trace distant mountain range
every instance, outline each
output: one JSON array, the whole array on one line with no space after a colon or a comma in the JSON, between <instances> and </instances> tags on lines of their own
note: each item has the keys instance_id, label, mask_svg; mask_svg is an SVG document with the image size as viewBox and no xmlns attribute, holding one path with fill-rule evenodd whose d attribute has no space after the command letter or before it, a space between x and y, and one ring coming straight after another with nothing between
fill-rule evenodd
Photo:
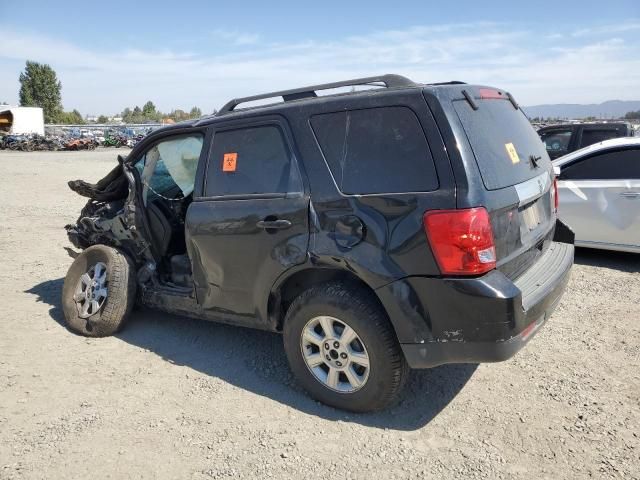
<instances>
[{"instance_id":1,"label":"distant mountain range","mask_svg":"<svg viewBox=\"0 0 640 480\"><path fill-rule=\"evenodd\" d=\"M627 112L640 110L640 101L632 101L611 100L598 104L552 104L529 106L522 107L529 118L542 117L546 118L577 119L589 117L593 117L605 119L623 117Z\"/></svg>"}]
</instances>

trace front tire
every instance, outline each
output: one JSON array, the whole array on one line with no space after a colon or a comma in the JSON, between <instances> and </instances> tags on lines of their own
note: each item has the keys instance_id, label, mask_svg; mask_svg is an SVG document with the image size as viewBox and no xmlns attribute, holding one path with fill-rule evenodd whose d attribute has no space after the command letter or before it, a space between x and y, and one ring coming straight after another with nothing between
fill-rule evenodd
<instances>
[{"instance_id":1,"label":"front tire","mask_svg":"<svg viewBox=\"0 0 640 480\"><path fill-rule=\"evenodd\" d=\"M103 337L113 334L122 328L135 303L136 288L135 267L129 258L117 249L103 245L95 245L86 249L75 259L68 272L64 282L62 294L62 303L66 323L69 329L84 336L95 337Z\"/></svg>"},{"instance_id":2,"label":"front tire","mask_svg":"<svg viewBox=\"0 0 640 480\"><path fill-rule=\"evenodd\" d=\"M312 397L330 406L356 412L365 412L383 409L393 403L402 389L408 374L408 368L394 332L386 314L374 296L357 285L352 286L341 283L328 283L311 287L296 298L288 309L284 323L284 346L290 366L295 376Z\"/></svg>"}]
</instances>

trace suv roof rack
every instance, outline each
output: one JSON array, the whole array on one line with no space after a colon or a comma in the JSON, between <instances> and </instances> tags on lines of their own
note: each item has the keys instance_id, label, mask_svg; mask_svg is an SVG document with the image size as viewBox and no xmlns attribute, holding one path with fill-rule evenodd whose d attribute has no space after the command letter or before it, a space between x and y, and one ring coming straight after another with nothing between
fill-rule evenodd
<instances>
[{"instance_id":1,"label":"suv roof rack","mask_svg":"<svg viewBox=\"0 0 640 480\"><path fill-rule=\"evenodd\" d=\"M467 83L462 81L452 80L454 81L450 81L431 83L427 85L431 86L435 86L454 85L463 85Z\"/></svg>"},{"instance_id":2,"label":"suv roof rack","mask_svg":"<svg viewBox=\"0 0 640 480\"><path fill-rule=\"evenodd\" d=\"M252 96L233 99L226 103L219 111L216 115L219 115L231 112L239 105L243 103L265 99L278 97L282 97L284 102L306 98L312 98L317 97L316 91L352 86L383 84L385 88L404 87L411 87L419 85L404 76L391 74L381 76L361 78L317 85L273 92Z\"/></svg>"}]
</instances>

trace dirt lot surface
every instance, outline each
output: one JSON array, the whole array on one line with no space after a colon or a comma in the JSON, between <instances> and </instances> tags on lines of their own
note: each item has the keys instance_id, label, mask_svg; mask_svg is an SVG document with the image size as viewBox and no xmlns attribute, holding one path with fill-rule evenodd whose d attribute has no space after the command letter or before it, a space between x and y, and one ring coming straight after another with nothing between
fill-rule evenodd
<instances>
[{"instance_id":1,"label":"dirt lot surface","mask_svg":"<svg viewBox=\"0 0 640 480\"><path fill-rule=\"evenodd\" d=\"M63 278L71 261L63 247L69 246L62 226L73 221L85 201L67 188L66 180L80 178L95 181L113 167L117 149L92 152L54 153L0 152L0 299L0 478L357 478L506 478L640 478L640 256L579 250L569 289L551 321L523 351L510 361L499 364L447 366L413 373L399 404L388 411L366 415L349 414L315 403L298 387L289 372L279 335L195 321L146 310L137 310L123 333L107 339L89 339L74 335L63 327L60 297Z\"/></svg>"}]
</instances>

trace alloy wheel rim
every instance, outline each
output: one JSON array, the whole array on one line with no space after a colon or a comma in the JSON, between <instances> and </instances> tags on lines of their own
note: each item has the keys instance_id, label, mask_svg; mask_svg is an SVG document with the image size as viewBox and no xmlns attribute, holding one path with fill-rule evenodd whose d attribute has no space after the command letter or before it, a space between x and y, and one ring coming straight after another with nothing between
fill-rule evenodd
<instances>
[{"instance_id":1,"label":"alloy wheel rim","mask_svg":"<svg viewBox=\"0 0 640 480\"><path fill-rule=\"evenodd\" d=\"M80 278L73 297L78 310L78 314L80 318L88 318L98 313L103 306L107 298L108 292L106 284L107 282L107 267L103 262L98 262L85 273Z\"/></svg>"},{"instance_id":2,"label":"alloy wheel rim","mask_svg":"<svg viewBox=\"0 0 640 480\"><path fill-rule=\"evenodd\" d=\"M342 320L328 316L318 316L309 320L302 330L301 339L302 356L309 371L327 388L342 393L352 393L362 388L367 382L370 371L369 355L363 342L356 332Z\"/></svg>"}]
</instances>

